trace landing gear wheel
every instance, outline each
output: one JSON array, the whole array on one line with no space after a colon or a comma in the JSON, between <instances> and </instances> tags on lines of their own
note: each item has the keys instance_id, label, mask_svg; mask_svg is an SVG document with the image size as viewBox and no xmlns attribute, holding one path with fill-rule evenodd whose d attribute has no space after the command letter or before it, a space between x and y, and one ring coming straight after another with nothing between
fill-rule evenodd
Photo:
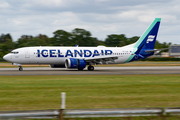
<instances>
[{"instance_id":1,"label":"landing gear wheel","mask_svg":"<svg viewBox=\"0 0 180 120\"><path fill-rule=\"evenodd\" d=\"M91 71L95 70L94 69L94 67L92 66L88 66L88 70Z\"/></svg>"},{"instance_id":2,"label":"landing gear wheel","mask_svg":"<svg viewBox=\"0 0 180 120\"><path fill-rule=\"evenodd\" d=\"M23 71L23 68L21 67L19 67L19 71Z\"/></svg>"}]
</instances>

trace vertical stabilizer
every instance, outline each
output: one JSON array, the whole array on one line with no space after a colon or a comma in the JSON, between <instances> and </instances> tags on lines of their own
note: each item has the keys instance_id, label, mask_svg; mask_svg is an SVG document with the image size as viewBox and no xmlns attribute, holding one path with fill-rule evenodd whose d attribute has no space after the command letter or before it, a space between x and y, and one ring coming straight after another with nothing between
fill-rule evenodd
<instances>
[{"instance_id":1,"label":"vertical stabilizer","mask_svg":"<svg viewBox=\"0 0 180 120\"><path fill-rule=\"evenodd\" d=\"M135 44L134 46L134 50L133 51L134 55L131 55L126 62L134 61L136 57L136 60L143 58L145 58L153 54L154 53L149 54L149 55L143 52L146 50L150 50L154 49L155 44L158 32L161 19L162 18L155 18L155 19L143 34ZM142 53L146 54L145 56L141 54Z\"/></svg>"},{"instance_id":2,"label":"vertical stabilizer","mask_svg":"<svg viewBox=\"0 0 180 120\"><path fill-rule=\"evenodd\" d=\"M142 45L144 49L154 49L154 44L155 46L156 39L158 32L159 27L161 19L162 18L156 18L147 29L139 39L136 43L134 47L137 48L137 49L142 47Z\"/></svg>"}]
</instances>

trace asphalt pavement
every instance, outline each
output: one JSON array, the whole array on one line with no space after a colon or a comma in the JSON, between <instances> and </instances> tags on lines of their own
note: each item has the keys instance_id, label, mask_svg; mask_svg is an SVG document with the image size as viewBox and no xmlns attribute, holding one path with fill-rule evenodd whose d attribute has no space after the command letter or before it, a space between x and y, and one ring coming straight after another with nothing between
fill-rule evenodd
<instances>
[{"instance_id":1,"label":"asphalt pavement","mask_svg":"<svg viewBox=\"0 0 180 120\"><path fill-rule=\"evenodd\" d=\"M139 74L180 74L180 66L159 66L157 67L95 67L95 70L93 71L89 71L85 68L83 71L79 71L76 69L57 68L41 67L26 67L22 68L24 69L23 71L19 71L19 68L0 68L0 75L115 75L113 74L119 75L117 74L122 75Z\"/></svg>"}]
</instances>

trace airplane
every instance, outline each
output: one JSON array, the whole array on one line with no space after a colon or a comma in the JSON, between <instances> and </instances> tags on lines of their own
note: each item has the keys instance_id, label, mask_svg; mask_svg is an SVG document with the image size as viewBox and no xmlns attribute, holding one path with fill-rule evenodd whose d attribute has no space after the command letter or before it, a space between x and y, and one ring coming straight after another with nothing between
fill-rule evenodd
<instances>
[{"instance_id":1,"label":"airplane","mask_svg":"<svg viewBox=\"0 0 180 120\"><path fill-rule=\"evenodd\" d=\"M48 46L28 47L19 48L11 51L10 53L5 55L3 59L10 62L14 65L19 66L19 71L23 71L22 65L25 64L49 64L51 68L65 68L82 70L87 67L88 65L87 70L91 71L95 70L93 65L104 64L117 64L126 63L139 60L144 59L150 56L158 53L163 50L167 49L169 48L159 49L154 49L155 43L157 36L161 18L155 18L155 19L146 30L143 34L138 40L138 41L132 44L122 47L110 47L100 46L102 45L95 47L81 47L77 46L73 47L52 46L52 47Z\"/></svg>"}]
</instances>

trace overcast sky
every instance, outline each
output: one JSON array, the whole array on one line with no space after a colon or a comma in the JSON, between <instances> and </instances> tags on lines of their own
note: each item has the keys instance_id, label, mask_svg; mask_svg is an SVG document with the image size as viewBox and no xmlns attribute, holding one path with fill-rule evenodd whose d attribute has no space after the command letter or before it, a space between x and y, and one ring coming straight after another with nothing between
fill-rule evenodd
<instances>
[{"instance_id":1,"label":"overcast sky","mask_svg":"<svg viewBox=\"0 0 180 120\"><path fill-rule=\"evenodd\" d=\"M126 37L141 36L146 29L151 23L155 18L162 18L158 36L157 39L161 42L170 42L174 44L180 44L180 0L0 0L0 32L5 34L10 33L15 41L22 35L31 35L36 36L39 34L45 34L52 38L53 32L60 29L70 32L75 28L82 28L87 30L91 32L93 37L97 37L98 39L103 40L110 34L125 34Z\"/></svg>"}]
</instances>

